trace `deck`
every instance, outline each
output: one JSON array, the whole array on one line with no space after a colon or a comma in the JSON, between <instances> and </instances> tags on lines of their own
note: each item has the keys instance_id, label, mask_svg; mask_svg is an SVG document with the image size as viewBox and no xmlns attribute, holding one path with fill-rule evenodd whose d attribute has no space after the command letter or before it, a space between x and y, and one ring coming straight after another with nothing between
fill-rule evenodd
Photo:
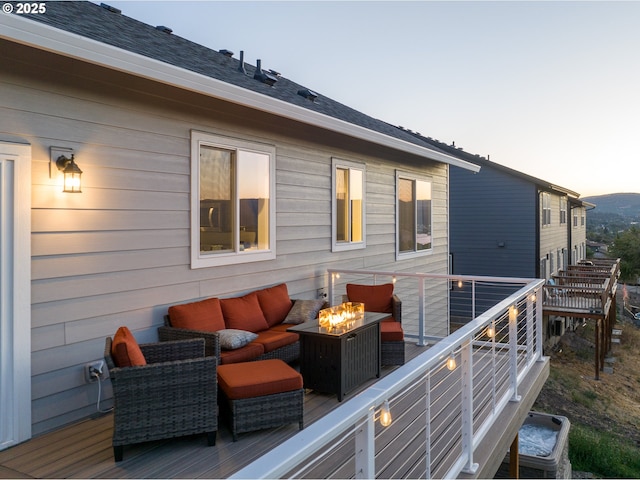
<instances>
[{"instance_id":1,"label":"deck","mask_svg":"<svg viewBox=\"0 0 640 480\"><path fill-rule=\"evenodd\" d=\"M240 434L237 442L232 442L230 431L222 418L215 447L207 447L205 435L151 442L125 447L124 460L116 464L113 459L111 440L113 419L111 414L104 414L38 437L4 451L0 452L0 478L225 478L298 432L297 424L262 431ZM309 425L341 404L334 395L306 391L304 407L304 423ZM413 343L406 343L407 361L424 352L424 347L419 347ZM353 394L345 396L344 403L356 393L373 384L375 379L362 384ZM382 377L392 371L397 367L382 367Z\"/></svg>"},{"instance_id":2,"label":"deck","mask_svg":"<svg viewBox=\"0 0 640 480\"><path fill-rule=\"evenodd\" d=\"M273 429L241 434L236 442L232 442L230 431L224 421L220 424L216 447L207 447L205 435L151 442L126 447L123 461L116 464L113 459L111 442L112 428L112 414L100 414L95 417L38 437L0 453L0 478L226 478L298 432L297 425L293 424ZM530 376L530 381L522 391L523 401L510 405L504 416L504 424L497 428L478 451L477 458L483 467L475 478L493 476L523 419L535 400L548 374L548 363L543 363ZM424 463L420 458L424 453L424 440L420 441L424 434L424 423L407 424L404 420L393 423L385 434L391 438L412 436L417 444L413 452L413 466L396 469L394 463L405 462L404 457L410 445L402 446L402 455L394 448L383 456L387 469L380 469L380 476L388 478L424 477ZM374 379L365 383L341 403L332 395L306 391L304 407L305 427L324 416L356 394L378 381ZM339 460L332 457L316 463L311 471L305 473L313 478L343 478L346 473L339 464L350 459ZM420 393L407 392L402 401L408 411L420 402ZM426 350L408 341L405 347L408 362ZM382 378L393 371L398 367L383 367Z\"/></svg>"}]
</instances>

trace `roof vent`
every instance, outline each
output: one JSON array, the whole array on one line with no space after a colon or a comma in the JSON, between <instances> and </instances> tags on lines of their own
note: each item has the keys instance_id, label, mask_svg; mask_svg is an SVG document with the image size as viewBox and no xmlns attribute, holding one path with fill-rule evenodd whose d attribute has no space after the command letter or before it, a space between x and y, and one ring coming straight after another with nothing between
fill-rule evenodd
<instances>
[{"instance_id":1,"label":"roof vent","mask_svg":"<svg viewBox=\"0 0 640 480\"><path fill-rule=\"evenodd\" d=\"M318 95L317 93L309 89L302 89L297 91L298 95L299 95L313 102L314 102Z\"/></svg>"},{"instance_id":2,"label":"roof vent","mask_svg":"<svg viewBox=\"0 0 640 480\"><path fill-rule=\"evenodd\" d=\"M225 56L228 57L232 57L234 54L235 53L231 51L226 49L221 49L223 50L219 50L219 53L221 53Z\"/></svg>"},{"instance_id":3,"label":"roof vent","mask_svg":"<svg viewBox=\"0 0 640 480\"><path fill-rule=\"evenodd\" d=\"M238 70L242 73L246 75L247 73L244 64L244 51L241 50L240 53L239 65Z\"/></svg>"},{"instance_id":4,"label":"roof vent","mask_svg":"<svg viewBox=\"0 0 640 480\"><path fill-rule=\"evenodd\" d=\"M168 27L160 25L161 26L156 26L156 29L165 33L171 34L172 33L172 29Z\"/></svg>"},{"instance_id":5,"label":"roof vent","mask_svg":"<svg viewBox=\"0 0 640 480\"><path fill-rule=\"evenodd\" d=\"M262 70L261 65L261 61L259 58L257 61L256 70L254 74L254 79L258 80L272 87L278 80L277 76L270 73L266 73Z\"/></svg>"},{"instance_id":6,"label":"roof vent","mask_svg":"<svg viewBox=\"0 0 640 480\"><path fill-rule=\"evenodd\" d=\"M101 3L100 6L110 12L118 14L121 14L121 10L104 3Z\"/></svg>"}]
</instances>

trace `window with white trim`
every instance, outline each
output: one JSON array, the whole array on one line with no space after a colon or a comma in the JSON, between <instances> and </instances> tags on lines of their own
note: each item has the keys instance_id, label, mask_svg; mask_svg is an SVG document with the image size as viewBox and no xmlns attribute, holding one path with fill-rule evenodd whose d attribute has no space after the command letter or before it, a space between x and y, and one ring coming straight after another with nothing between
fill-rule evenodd
<instances>
[{"instance_id":1,"label":"window with white trim","mask_svg":"<svg viewBox=\"0 0 640 480\"><path fill-rule=\"evenodd\" d=\"M198 268L275 259L275 249L275 146L214 135L202 132L192 131L191 140L191 268Z\"/></svg>"},{"instance_id":2,"label":"window with white trim","mask_svg":"<svg viewBox=\"0 0 640 480\"><path fill-rule=\"evenodd\" d=\"M551 224L551 195L547 192L541 192L542 206L542 224L543 226Z\"/></svg>"},{"instance_id":3,"label":"window with white trim","mask_svg":"<svg viewBox=\"0 0 640 480\"><path fill-rule=\"evenodd\" d=\"M567 222L567 198L565 197L561 197L560 200L560 224L566 224Z\"/></svg>"},{"instance_id":4,"label":"window with white trim","mask_svg":"<svg viewBox=\"0 0 640 480\"><path fill-rule=\"evenodd\" d=\"M396 217L397 257L401 257L426 254L432 251L432 182L428 179L423 179L407 174L396 172Z\"/></svg>"},{"instance_id":5,"label":"window with white trim","mask_svg":"<svg viewBox=\"0 0 640 480\"><path fill-rule=\"evenodd\" d=\"M337 251L366 248L365 209L365 165L333 158L332 163L333 178L332 187L333 192L332 199L332 218L333 222L332 233L332 251Z\"/></svg>"}]
</instances>

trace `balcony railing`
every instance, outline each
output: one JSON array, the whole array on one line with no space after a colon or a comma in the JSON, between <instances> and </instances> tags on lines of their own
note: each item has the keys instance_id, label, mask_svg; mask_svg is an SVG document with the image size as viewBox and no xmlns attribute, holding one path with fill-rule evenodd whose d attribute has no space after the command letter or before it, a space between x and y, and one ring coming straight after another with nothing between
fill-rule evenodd
<instances>
[{"instance_id":1,"label":"balcony railing","mask_svg":"<svg viewBox=\"0 0 640 480\"><path fill-rule=\"evenodd\" d=\"M346 271L330 270L330 300L338 304L344 284L354 279L371 283L393 281L403 304L403 324L411 319L404 305L415 304L413 327L417 342L428 346L422 354L398 368L371 386L235 474L232 478L312 478L317 462L331 462L336 465L336 476L357 478L394 477L455 478L462 473L474 474L479 467L473 456L487 434L501 419L501 415L509 403L520 401L519 385L537 362L542 361L542 280L493 278L370 271ZM461 289L472 295L456 300L456 309L467 303L468 311L481 311L454 332L448 320L454 297ZM378 423L381 407L389 405L394 425L386 428ZM428 324L437 316L444 315L446 326ZM438 336L428 332L442 332L444 327L446 335ZM412 292L408 288L409 284L417 287ZM494 305L487 306L490 298Z\"/></svg>"}]
</instances>

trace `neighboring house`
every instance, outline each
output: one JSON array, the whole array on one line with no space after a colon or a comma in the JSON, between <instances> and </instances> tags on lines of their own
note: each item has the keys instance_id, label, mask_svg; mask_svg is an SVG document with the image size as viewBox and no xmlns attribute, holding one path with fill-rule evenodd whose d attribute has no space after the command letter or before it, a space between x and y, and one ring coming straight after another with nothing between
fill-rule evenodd
<instances>
[{"instance_id":1,"label":"neighboring house","mask_svg":"<svg viewBox=\"0 0 640 480\"><path fill-rule=\"evenodd\" d=\"M594 206L579 199L578 193L494 162L456 147L413 133L418 138L423 139L434 147L462 160L476 164L482 168L478 173L457 168L450 168L450 237L451 273L455 275L478 275L498 277L533 278L547 279L568 266L586 258L586 239L585 210ZM476 304L474 313L468 301L470 285L453 285L451 294L452 300L451 317L463 323L492 305Z\"/></svg>"},{"instance_id":2,"label":"neighboring house","mask_svg":"<svg viewBox=\"0 0 640 480\"><path fill-rule=\"evenodd\" d=\"M293 82L278 73L244 64L228 50L214 51L127 17L112 8L87 2L45 2L46 13L0 15L0 202L2 270L0 308L2 360L0 364L2 448L96 413L96 385L85 383L84 364L103 357L104 339L126 324L141 342L154 341L169 305L211 296L230 296L285 281L293 298L311 298L327 285L326 268L361 268L448 273L449 258L449 170L478 172L479 167L443 152L408 133L349 108ZM73 156L82 173L81 193L63 193L56 159Z\"/></svg>"},{"instance_id":3,"label":"neighboring house","mask_svg":"<svg viewBox=\"0 0 640 480\"><path fill-rule=\"evenodd\" d=\"M460 159L477 164L482 169L477 173L455 168L450 169L450 248L452 259L452 274L479 275L548 279L555 273L586 258L586 235L585 210L593 205L579 199L579 193L491 161L483 157L465 152L459 148L430 139L425 139L433 146Z\"/></svg>"}]
</instances>

